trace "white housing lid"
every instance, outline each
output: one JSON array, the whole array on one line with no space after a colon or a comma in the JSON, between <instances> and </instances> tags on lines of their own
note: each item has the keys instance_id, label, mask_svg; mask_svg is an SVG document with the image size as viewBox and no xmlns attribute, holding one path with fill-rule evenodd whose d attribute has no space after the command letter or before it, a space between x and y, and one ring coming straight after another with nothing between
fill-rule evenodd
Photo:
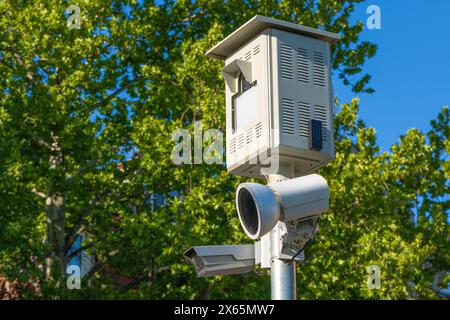
<instances>
[{"instance_id":1,"label":"white housing lid","mask_svg":"<svg viewBox=\"0 0 450 320\"><path fill-rule=\"evenodd\" d=\"M340 39L340 35L322 30L317 29L296 24L263 16L256 15L208 51L205 56L224 60L230 56L240 48L264 30L268 28L274 28L294 33L319 39L330 43L334 43Z\"/></svg>"}]
</instances>

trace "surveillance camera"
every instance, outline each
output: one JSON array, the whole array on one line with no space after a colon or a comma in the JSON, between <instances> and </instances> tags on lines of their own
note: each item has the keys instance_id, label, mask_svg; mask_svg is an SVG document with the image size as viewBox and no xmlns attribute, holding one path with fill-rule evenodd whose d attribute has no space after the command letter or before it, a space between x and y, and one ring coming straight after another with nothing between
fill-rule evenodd
<instances>
[{"instance_id":1,"label":"surveillance camera","mask_svg":"<svg viewBox=\"0 0 450 320\"><path fill-rule=\"evenodd\" d=\"M217 246L194 246L187 250L184 254L186 261L191 263L194 265L196 272L199 277L206 276L225 275L246 273L252 270L255 265L255 245L219 245Z\"/></svg>"},{"instance_id":2,"label":"surveillance camera","mask_svg":"<svg viewBox=\"0 0 450 320\"><path fill-rule=\"evenodd\" d=\"M329 205L329 199L328 186L326 180L319 175L315 174L288 180L269 184L266 186L255 183L244 183L239 185L236 194L236 201L239 218L242 226L246 234L253 240L258 239L269 231L280 221L286 222L303 219L319 215L328 209Z\"/></svg>"}]
</instances>

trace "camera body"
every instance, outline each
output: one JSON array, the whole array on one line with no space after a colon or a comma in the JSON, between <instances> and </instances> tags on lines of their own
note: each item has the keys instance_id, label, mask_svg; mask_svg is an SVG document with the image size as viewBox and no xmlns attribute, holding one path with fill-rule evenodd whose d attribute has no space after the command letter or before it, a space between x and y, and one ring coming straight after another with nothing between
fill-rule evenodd
<instances>
[{"instance_id":1,"label":"camera body","mask_svg":"<svg viewBox=\"0 0 450 320\"><path fill-rule=\"evenodd\" d=\"M323 212L327 211L329 206L329 198L328 185L326 181L322 176L315 174L305 176L279 182L269 183L267 186L255 183L243 183L239 185L236 194L236 204L239 217L242 226L247 236L252 239L255 240L260 238L274 228L278 221L289 222L296 220L304 220L319 215Z\"/></svg>"},{"instance_id":2,"label":"camera body","mask_svg":"<svg viewBox=\"0 0 450 320\"><path fill-rule=\"evenodd\" d=\"M261 259L264 259L266 253L268 248L263 245L260 240L254 244L234 245L197 246L192 247L185 252L184 255L186 261L194 265L196 272L199 277L207 276L226 275L246 273L251 271L256 265L261 264Z\"/></svg>"}]
</instances>

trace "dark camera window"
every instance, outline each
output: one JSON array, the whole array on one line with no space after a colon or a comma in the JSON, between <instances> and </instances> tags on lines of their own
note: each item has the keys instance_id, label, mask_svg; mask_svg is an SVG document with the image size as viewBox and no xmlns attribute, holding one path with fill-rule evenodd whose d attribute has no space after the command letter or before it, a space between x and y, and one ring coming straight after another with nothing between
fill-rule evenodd
<instances>
[{"instance_id":1,"label":"dark camera window","mask_svg":"<svg viewBox=\"0 0 450 320\"><path fill-rule=\"evenodd\" d=\"M239 92L242 93L243 93L249 89L254 85L252 84L246 80L242 73L241 73L238 80L239 82Z\"/></svg>"}]
</instances>

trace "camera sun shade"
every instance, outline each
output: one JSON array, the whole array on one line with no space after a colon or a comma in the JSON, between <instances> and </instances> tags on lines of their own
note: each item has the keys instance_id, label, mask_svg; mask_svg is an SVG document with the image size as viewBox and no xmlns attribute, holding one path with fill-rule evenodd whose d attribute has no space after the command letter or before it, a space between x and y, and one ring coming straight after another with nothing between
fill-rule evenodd
<instances>
[{"instance_id":1,"label":"camera sun shade","mask_svg":"<svg viewBox=\"0 0 450 320\"><path fill-rule=\"evenodd\" d=\"M241 224L246 234L253 240L258 239L269 231L276 225L277 221L282 221L287 222L306 218L320 214L328 209L329 205L329 199L328 186L326 180L318 174L312 174L307 176L270 184L266 186L255 183L244 183L239 185L236 195L236 200L238 213Z\"/></svg>"}]
</instances>

